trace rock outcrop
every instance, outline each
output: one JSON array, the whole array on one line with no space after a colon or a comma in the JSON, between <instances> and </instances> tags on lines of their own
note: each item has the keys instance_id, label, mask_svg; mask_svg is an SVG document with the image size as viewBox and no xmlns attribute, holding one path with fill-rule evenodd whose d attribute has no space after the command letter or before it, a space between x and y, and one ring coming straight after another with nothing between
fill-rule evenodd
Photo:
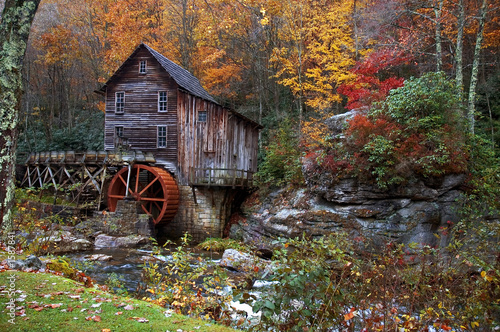
<instances>
[{"instance_id":1,"label":"rock outcrop","mask_svg":"<svg viewBox=\"0 0 500 332\"><path fill-rule=\"evenodd\" d=\"M232 226L230 233L231 237L253 243L258 247L270 244L272 239L278 237L294 238L304 233L310 236L319 236L334 232L343 231L354 238L360 236L370 239L376 247L387 241L427 244L433 246L445 244L446 237L435 237L441 227L447 227L459 220L458 210L463 192L459 189L465 180L465 174L453 174L432 178L413 178L408 183L383 190L371 183L363 183L354 178L337 179L327 172L308 173L309 165L303 167L307 188L298 190L281 190L272 193L260 202L255 193L243 206L244 221ZM328 122L333 133L341 135L341 125L356 113L352 112L333 118Z\"/></svg>"}]
</instances>

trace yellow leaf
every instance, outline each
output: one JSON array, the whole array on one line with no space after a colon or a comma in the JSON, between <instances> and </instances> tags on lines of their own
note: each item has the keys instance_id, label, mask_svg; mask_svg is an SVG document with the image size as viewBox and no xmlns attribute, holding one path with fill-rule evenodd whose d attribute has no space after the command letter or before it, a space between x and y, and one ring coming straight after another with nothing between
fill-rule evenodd
<instances>
[{"instance_id":1,"label":"yellow leaf","mask_svg":"<svg viewBox=\"0 0 500 332\"><path fill-rule=\"evenodd\" d=\"M472 328L479 327L479 323L477 322L472 322L471 325Z\"/></svg>"}]
</instances>

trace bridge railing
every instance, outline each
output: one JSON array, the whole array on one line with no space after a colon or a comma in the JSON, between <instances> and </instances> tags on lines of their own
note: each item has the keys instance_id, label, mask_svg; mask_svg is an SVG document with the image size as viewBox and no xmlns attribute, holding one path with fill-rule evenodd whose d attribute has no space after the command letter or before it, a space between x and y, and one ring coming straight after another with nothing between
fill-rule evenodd
<instances>
[{"instance_id":1,"label":"bridge railing","mask_svg":"<svg viewBox=\"0 0 500 332\"><path fill-rule=\"evenodd\" d=\"M191 167L189 173L189 184L192 186L202 186L234 187L254 187L253 178L254 172L240 169L218 168L197 168Z\"/></svg>"}]
</instances>

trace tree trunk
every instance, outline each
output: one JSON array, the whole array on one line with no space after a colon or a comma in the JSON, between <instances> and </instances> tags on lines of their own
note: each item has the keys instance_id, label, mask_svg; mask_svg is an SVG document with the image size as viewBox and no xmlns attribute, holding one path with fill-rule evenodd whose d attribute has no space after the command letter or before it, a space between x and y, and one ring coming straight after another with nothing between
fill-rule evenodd
<instances>
[{"instance_id":1,"label":"tree trunk","mask_svg":"<svg viewBox=\"0 0 500 332\"><path fill-rule=\"evenodd\" d=\"M463 38L465 23L465 13L464 0L459 0L458 7L458 18L457 27L458 25L456 48L455 52L456 70L456 83L461 103L463 99Z\"/></svg>"},{"instance_id":2,"label":"tree trunk","mask_svg":"<svg viewBox=\"0 0 500 332\"><path fill-rule=\"evenodd\" d=\"M442 49L441 26L441 19L443 4L443 0L439 0L436 7L434 7L435 18L436 24L435 32L436 62L436 71L439 72L442 70Z\"/></svg>"},{"instance_id":3,"label":"tree trunk","mask_svg":"<svg viewBox=\"0 0 500 332\"><path fill-rule=\"evenodd\" d=\"M472 134L474 133L475 119L475 109L476 89L478 78L480 56L480 52L483 39L483 35L487 10L488 0L483 0L479 15L480 15L479 22L478 32L477 32L475 49L474 53L473 64L471 74L471 80L469 88L468 107L467 111L467 115L469 123L469 130Z\"/></svg>"},{"instance_id":4,"label":"tree trunk","mask_svg":"<svg viewBox=\"0 0 500 332\"><path fill-rule=\"evenodd\" d=\"M38 6L41 0L6 0L2 14L2 20L0 24L0 66L0 189L0 219L4 235L13 228L11 210L14 201L16 148L17 142L17 129L21 96L23 91L22 80L22 67L31 25Z\"/></svg>"}]
</instances>

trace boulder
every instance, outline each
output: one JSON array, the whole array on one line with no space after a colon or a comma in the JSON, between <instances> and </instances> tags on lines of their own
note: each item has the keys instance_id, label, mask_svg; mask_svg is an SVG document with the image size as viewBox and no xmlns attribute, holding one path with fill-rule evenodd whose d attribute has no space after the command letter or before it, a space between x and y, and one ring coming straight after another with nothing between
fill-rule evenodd
<instances>
[{"instance_id":1,"label":"boulder","mask_svg":"<svg viewBox=\"0 0 500 332\"><path fill-rule=\"evenodd\" d=\"M39 270L43 268L44 268L44 263L37 257L33 255L29 255L25 260L19 260L7 259L5 262L8 266L10 269L17 270Z\"/></svg>"},{"instance_id":2,"label":"boulder","mask_svg":"<svg viewBox=\"0 0 500 332\"><path fill-rule=\"evenodd\" d=\"M226 249L219 263L220 266L233 270L241 272L260 272L265 271L268 266L269 266L269 262L260 258L256 256L252 255L233 249Z\"/></svg>"},{"instance_id":3,"label":"boulder","mask_svg":"<svg viewBox=\"0 0 500 332\"><path fill-rule=\"evenodd\" d=\"M132 235L124 237L117 237L101 234L96 237L94 245L97 248L114 248L118 247L127 248L134 247L140 245L149 243L149 238L139 235Z\"/></svg>"},{"instance_id":4,"label":"boulder","mask_svg":"<svg viewBox=\"0 0 500 332\"><path fill-rule=\"evenodd\" d=\"M42 248L39 249L43 252L51 253L55 254L62 253L79 251L88 250L92 248L92 243L85 239L80 239L76 237L71 233L67 231L52 231L42 237L39 237L37 240L38 245Z\"/></svg>"},{"instance_id":5,"label":"boulder","mask_svg":"<svg viewBox=\"0 0 500 332\"><path fill-rule=\"evenodd\" d=\"M96 254L92 255L84 256L84 258L88 261L109 261L113 259L113 257L108 255L102 254Z\"/></svg>"},{"instance_id":6,"label":"boulder","mask_svg":"<svg viewBox=\"0 0 500 332\"><path fill-rule=\"evenodd\" d=\"M43 268L44 267L44 263L37 257L33 255L31 255L27 257L24 262L27 269L28 268L34 270L39 270Z\"/></svg>"},{"instance_id":7,"label":"boulder","mask_svg":"<svg viewBox=\"0 0 500 332\"><path fill-rule=\"evenodd\" d=\"M10 269L17 270L24 270L26 266L25 262L23 260L19 260L7 259L5 262Z\"/></svg>"}]
</instances>

